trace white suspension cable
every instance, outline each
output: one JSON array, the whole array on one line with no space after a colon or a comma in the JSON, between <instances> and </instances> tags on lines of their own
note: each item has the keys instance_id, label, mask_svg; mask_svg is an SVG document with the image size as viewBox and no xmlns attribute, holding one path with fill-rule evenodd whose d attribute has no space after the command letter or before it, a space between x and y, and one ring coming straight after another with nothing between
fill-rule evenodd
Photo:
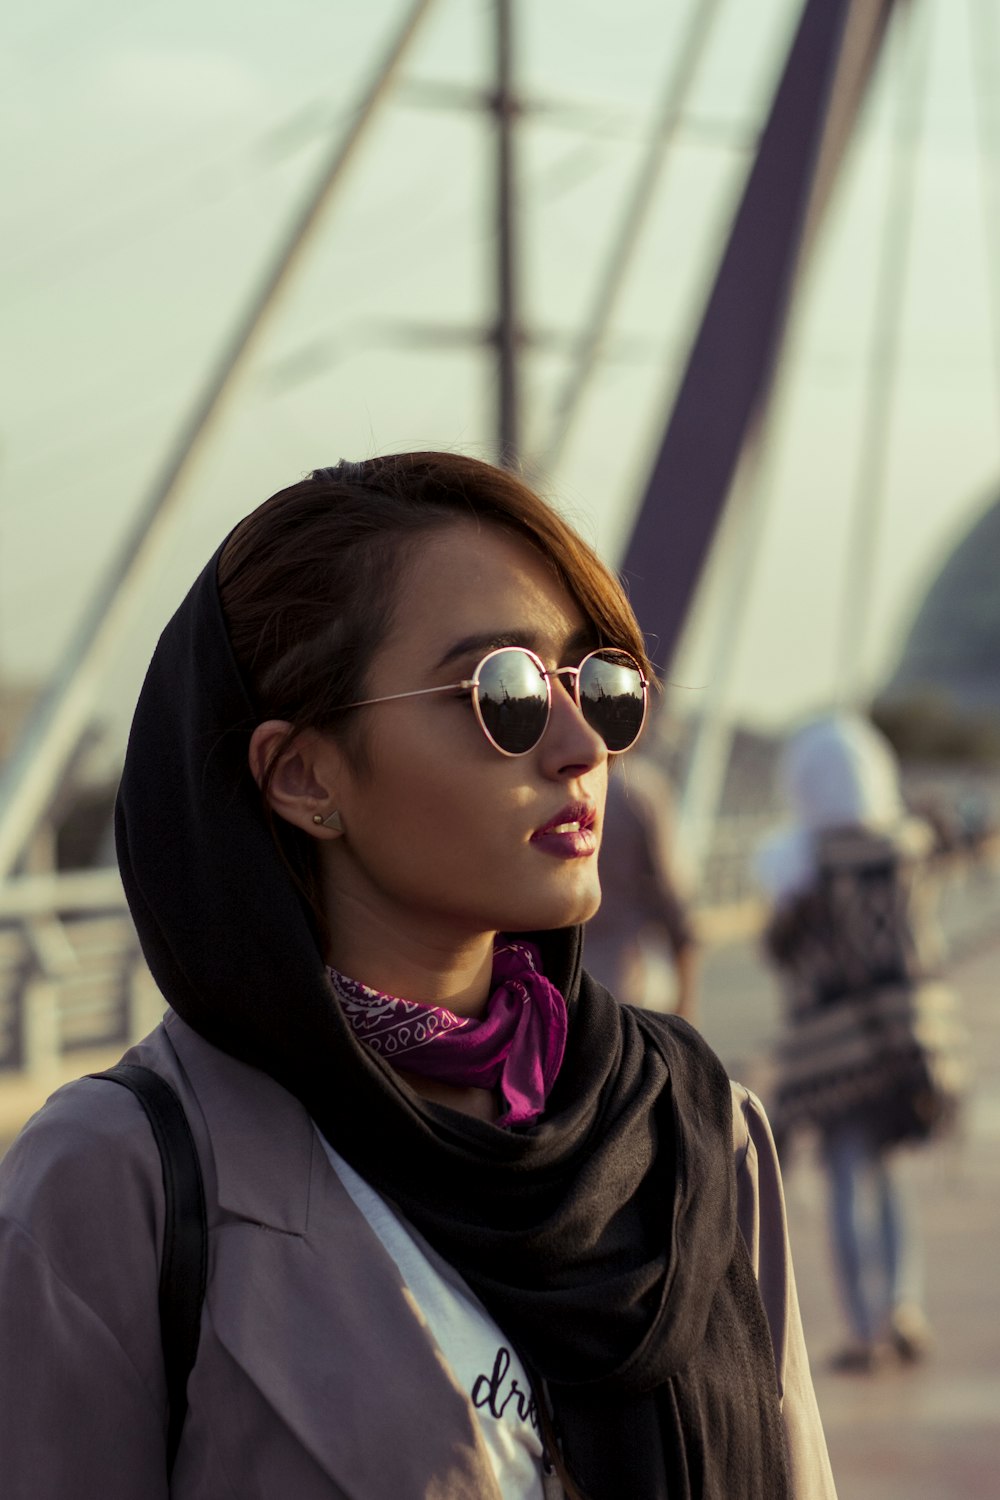
<instances>
[{"instance_id":1,"label":"white suspension cable","mask_svg":"<svg viewBox=\"0 0 1000 1500\"><path fill-rule=\"evenodd\" d=\"M869 639L889 470L891 425L911 248L916 179L931 49L930 11L897 6L895 25L898 83L889 180L876 279L875 298L861 434L853 492L849 500L851 516L836 665L835 690L837 701L846 706L855 704L861 690L865 652Z\"/></svg>"}]
</instances>

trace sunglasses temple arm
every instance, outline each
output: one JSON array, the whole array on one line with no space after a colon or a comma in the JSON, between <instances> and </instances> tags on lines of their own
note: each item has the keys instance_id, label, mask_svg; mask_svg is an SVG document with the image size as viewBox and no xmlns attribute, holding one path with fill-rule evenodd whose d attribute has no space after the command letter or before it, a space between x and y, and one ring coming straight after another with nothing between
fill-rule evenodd
<instances>
[{"instance_id":1,"label":"sunglasses temple arm","mask_svg":"<svg viewBox=\"0 0 1000 1500\"><path fill-rule=\"evenodd\" d=\"M476 685L474 679L467 679L459 682L420 690L415 690L358 701L342 706L342 711L363 706L369 706L380 703L456 690L470 690Z\"/></svg>"}]
</instances>

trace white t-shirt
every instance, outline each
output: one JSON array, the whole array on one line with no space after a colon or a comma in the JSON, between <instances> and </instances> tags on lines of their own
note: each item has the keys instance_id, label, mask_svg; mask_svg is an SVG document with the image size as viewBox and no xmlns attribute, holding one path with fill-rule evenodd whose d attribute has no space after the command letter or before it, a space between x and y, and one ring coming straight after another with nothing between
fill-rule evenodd
<instances>
[{"instance_id":1,"label":"white t-shirt","mask_svg":"<svg viewBox=\"0 0 1000 1500\"><path fill-rule=\"evenodd\" d=\"M460 1388L466 1392L477 1415L503 1500L542 1500L553 1492L553 1484L543 1480L543 1452L533 1394L523 1366L499 1328L456 1271L435 1266L406 1225L376 1192L320 1135L324 1150L349 1195L396 1264Z\"/></svg>"}]
</instances>

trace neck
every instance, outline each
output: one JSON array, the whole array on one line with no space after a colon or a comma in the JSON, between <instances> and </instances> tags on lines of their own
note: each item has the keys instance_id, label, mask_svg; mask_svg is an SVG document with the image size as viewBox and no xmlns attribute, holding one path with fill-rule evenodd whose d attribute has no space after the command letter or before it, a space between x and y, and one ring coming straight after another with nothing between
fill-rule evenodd
<instances>
[{"instance_id":1,"label":"neck","mask_svg":"<svg viewBox=\"0 0 1000 1500\"><path fill-rule=\"evenodd\" d=\"M343 974L393 996L447 1008L458 1015L478 1019L484 1014L491 991L494 933L489 932L458 938L449 934L406 931L396 922L380 922L371 911L360 911L349 900L338 903L336 920L330 922L326 962Z\"/></svg>"}]
</instances>

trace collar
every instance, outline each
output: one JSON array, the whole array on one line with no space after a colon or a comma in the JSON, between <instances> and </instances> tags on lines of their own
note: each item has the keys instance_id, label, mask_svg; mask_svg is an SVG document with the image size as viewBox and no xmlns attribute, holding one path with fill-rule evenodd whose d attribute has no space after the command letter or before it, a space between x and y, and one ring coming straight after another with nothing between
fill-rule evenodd
<instances>
[{"instance_id":1,"label":"collar","mask_svg":"<svg viewBox=\"0 0 1000 1500\"><path fill-rule=\"evenodd\" d=\"M209 1149L202 1157L215 1167L217 1201L222 1210L289 1234L304 1235L308 1228L309 1189L318 1143L312 1122L301 1103L266 1074L230 1056L203 1039L174 1012L168 1010L163 1029L182 1069L181 1088L187 1083L185 1103L190 1115L194 1104L193 1128L197 1127L197 1112L202 1116Z\"/></svg>"}]
</instances>

